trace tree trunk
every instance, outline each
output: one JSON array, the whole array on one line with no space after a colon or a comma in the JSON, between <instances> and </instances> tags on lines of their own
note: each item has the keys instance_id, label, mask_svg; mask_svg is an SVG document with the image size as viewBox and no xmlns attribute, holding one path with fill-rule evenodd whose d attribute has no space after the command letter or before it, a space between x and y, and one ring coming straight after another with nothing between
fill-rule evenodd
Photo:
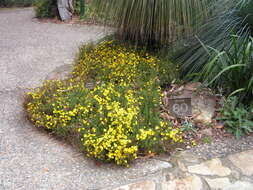
<instances>
[{"instance_id":1,"label":"tree trunk","mask_svg":"<svg viewBox=\"0 0 253 190\"><path fill-rule=\"evenodd\" d=\"M73 5L73 0L57 0L57 4L60 17L62 21L67 21L71 19L72 18L72 14L74 10Z\"/></svg>"}]
</instances>

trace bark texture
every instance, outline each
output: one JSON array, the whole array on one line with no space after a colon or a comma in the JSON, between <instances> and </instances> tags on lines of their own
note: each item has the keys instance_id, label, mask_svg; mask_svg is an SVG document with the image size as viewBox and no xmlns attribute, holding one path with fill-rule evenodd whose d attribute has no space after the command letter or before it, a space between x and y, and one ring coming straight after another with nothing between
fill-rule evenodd
<instances>
[{"instance_id":1,"label":"bark texture","mask_svg":"<svg viewBox=\"0 0 253 190\"><path fill-rule=\"evenodd\" d=\"M57 4L59 13L61 20L66 21L70 20L72 18L73 10L74 12L73 4L73 0L57 0Z\"/></svg>"}]
</instances>

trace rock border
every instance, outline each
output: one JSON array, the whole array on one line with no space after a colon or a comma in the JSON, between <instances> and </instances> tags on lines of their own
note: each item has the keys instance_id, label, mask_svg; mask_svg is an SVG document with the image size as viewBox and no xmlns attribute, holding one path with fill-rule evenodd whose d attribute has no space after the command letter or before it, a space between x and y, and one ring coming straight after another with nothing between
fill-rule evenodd
<instances>
[{"instance_id":1,"label":"rock border","mask_svg":"<svg viewBox=\"0 0 253 190\"><path fill-rule=\"evenodd\" d=\"M118 187L117 187L112 190L239 190L253 190L253 149L242 152L233 154L232 154L222 158L214 158L210 160L204 160L188 151L179 152L173 156L172 156L170 161L174 167L172 169L163 171L163 172L157 179L157 176L149 179L144 179L135 183L128 184Z\"/></svg>"}]
</instances>

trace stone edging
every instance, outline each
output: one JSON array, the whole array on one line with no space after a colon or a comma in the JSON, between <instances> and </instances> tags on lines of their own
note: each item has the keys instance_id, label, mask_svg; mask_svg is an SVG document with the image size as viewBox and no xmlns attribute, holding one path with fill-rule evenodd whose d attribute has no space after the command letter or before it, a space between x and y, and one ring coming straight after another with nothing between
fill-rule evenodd
<instances>
[{"instance_id":1,"label":"stone edging","mask_svg":"<svg viewBox=\"0 0 253 190\"><path fill-rule=\"evenodd\" d=\"M222 158L215 158L207 161L203 160L192 154L186 151L184 151L174 155L171 159L171 162L174 167L171 169L162 172L162 175L157 178L156 177L152 177L148 179L143 179L140 181L112 189L115 190L253 190L253 149L250 150L230 155L226 157Z\"/></svg>"}]
</instances>

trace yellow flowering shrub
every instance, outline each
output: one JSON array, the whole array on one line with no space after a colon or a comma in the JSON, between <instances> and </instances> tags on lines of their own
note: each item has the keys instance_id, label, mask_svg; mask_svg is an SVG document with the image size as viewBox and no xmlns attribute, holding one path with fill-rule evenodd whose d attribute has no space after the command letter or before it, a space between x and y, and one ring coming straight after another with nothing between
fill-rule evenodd
<instances>
[{"instance_id":1,"label":"yellow flowering shrub","mask_svg":"<svg viewBox=\"0 0 253 190\"><path fill-rule=\"evenodd\" d=\"M138 157L139 154L156 153L164 150L164 143L173 143L182 141L181 132L177 129L172 127L170 123L162 120L159 112L162 94L158 82L158 68L159 60L155 57L149 55L143 52L138 52L132 49L126 48L119 44L110 41L108 42L103 42L91 48L85 48L82 52L81 58L75 66L72 77L66 80L60 81L47 81L39 88L34 90L28 94L28 99L26 106L29 117L34 124L39 127L44 127L61 135L66 136L76 134L76 138L80 141L82 148L86 151L87 155L105 161L113 161L119 165L128 165L130 161ZM95 85L93 89L87 89L86 82L91 79L96 81Z\"/></svg>"},{"instance_id":2,"label":"yellow flowering shrub","mask_svg":"<svg viewBox=\"0 0 253 190\"><path fill-rule=\"evenodd\" d=\"M96 46L82 49L81 57L78 62L74 67L73 78L81 79L86 80L89 78L96 79L96 81L102 81L117 82L122 81L131 83L136 81L137 78L142 74L148 75L150 71L157 74L159 59L143 52L136 52L136 50L124 47L124 46L113 41L106 41L101 43Z\"/></svg>"}]
</instances>

